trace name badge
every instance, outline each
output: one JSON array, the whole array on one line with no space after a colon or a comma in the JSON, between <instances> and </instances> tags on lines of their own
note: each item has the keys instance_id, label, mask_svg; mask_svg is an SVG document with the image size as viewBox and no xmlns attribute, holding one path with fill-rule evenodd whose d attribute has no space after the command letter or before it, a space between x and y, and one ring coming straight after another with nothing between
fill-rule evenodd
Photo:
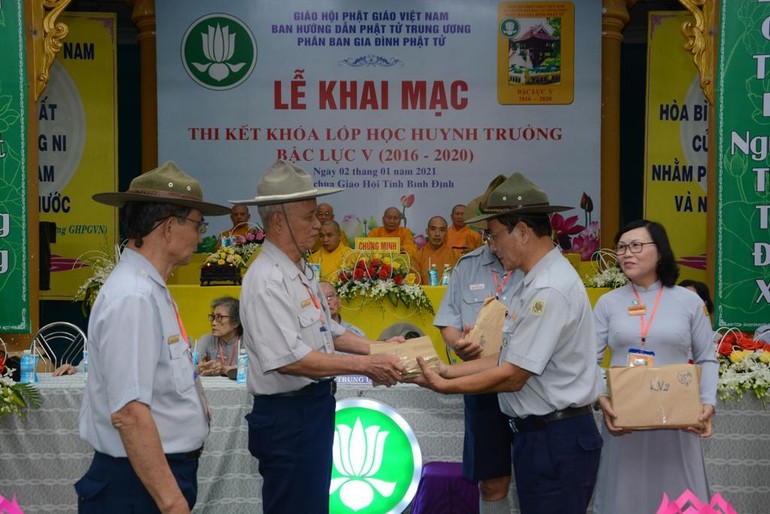
<instances>
[{"instance_id":1,"label":"name badge","mask_svg":"<svg viewBox=\"0 0 770 514\"><path fill-rule=\"evenodd\" d=\"M653 351L647 351L640 349L631 348L628 352L628 366L642 366L653 367L654 360L655 354Z\"/></svg>"},{"instance_id":2,"label":"name badge","mask_svg":"<svg viewBox=\"0 0 770 514\"><path fill-rule=\"evenodd\" d=\"M300 304L303 309L311 304L311 300L312 299L308 298L304 300Z\"/></svg>"},{"instance_id":3,"label":"name badge","mask_svg":"<svg viewBox=\"0 0 770 514\"><path fill-rule=\"evenodd\" d=\"M481 283L479 284L470 284L469 286L469 290L472 291L476 291L485 289L485 284Z\"/></svg>"},{"instance_id":4,"label":"name badge","mask_svg":"<svg viewBox=\"0 0 770 514\"><path fill-rule=\"evenodd\" d=\"M176 334L169 337L168 336L167 343L169 345L174 344L180 341L180 335L178 334Z\"/></svg>"},{"instance_id":5,"label":"name badge","mask_svg":"<svg viewBox=\"0 0 770 514\"><path fill-rule=\"evenodd\" d=\"M628 307L628 315L631 316L642 316L646 314L646 306L642 305L632 305Z\"/></svg>"}]
</instances>

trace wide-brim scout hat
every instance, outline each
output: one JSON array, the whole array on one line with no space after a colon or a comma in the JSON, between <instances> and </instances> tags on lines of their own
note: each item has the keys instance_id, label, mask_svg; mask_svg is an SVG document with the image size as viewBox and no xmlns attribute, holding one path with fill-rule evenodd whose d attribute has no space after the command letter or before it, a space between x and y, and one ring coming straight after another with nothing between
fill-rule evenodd
<instances>
[{"instance_id":1,"label":"wide-brim scout hat","mask_svg":"<svg viewBox=\"0 0 770 514\"><path fill-rule=\"evenodd\" d=\"M550 205L547 194L543 190L519 172L513 174L490 193L483 209L484 213L468 220L467 223L471 224L484 220L510 214L544 214L572 209L572 207L555 205Z\"/></svg>"},{"instance_id":2,"label":"wide-brim scout hat","mask_svg":"<svg viewBox=\"0 0 770 514\"><path fill-rule=\"evenodd\" d=\"M130 184L129 189L125 192L112 192L95 194L92 198L96 201L104 204L121 208L128 202L149 202L178 205L199 210L205 216L228 215L231 211L230 207L204 202L202 190L198 181L185 173L173 161L168 161L162 165L133 179Z\"/></svg>"},{"instance_id":3,"label":"wide-brim scout hat","mask_svg":"<svg viewBox=\"0 0 770 514\"><path fill-rule=\"evenodd\" d=\"M311 176L304 170L286 161L278 160L265 174L257 185L257 194L254 198L243 200L230 200L231 203L239 203L247 205L268 205L292 202L305 200L340 192L343 188L315 188Z\"/></svg>"},{"instance_id":4,"label":"wide-brim scout hat","mask_svg":"<svg viewBox=\"0 0 770 514\"><path fill-rule=\"evenodd\" d=\"M467 203L464 214L464 220L466 224L470 224L467 221L486 213L484 209L490 193L506 180L505 175L497 175L490 183L484 193ZM474 226L485 231L487 227L487 222L482 220L471 224Z\"/></svg>"}]
</instances>

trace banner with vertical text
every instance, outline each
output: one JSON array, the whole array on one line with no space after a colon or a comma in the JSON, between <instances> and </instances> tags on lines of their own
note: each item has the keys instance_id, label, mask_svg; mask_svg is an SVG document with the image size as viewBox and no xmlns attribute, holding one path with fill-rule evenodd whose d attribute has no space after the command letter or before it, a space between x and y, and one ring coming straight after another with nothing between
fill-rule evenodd
<instances>
[{"instance_id":1,"label":"banner with vertical text","mask_svg":"<svg viewBox=\"0 0 770 514\"><path fill-rule=\"evenodd\" d=\"M27 196L27 88L23 0L10 0L0 3L0 46L2 53L0 60L0 192L0 283L0 333L26 333L30 332L29 291Z\"/></svg>"},{"instance_id":2,"label":"banner with vertical text","mask_svg":"<svg viewBox=\"0 0 770 514\"><path fill-rule=\"evenodd\" d=\"M715 308L718 325L751 330L770 321L770 144L770 91L767 62L770 57L770 3L753 0L721 0L720 31L717 68L716 109L718 117L716 140L717 145L716 280Z\"/></svg>"}]
</instances>

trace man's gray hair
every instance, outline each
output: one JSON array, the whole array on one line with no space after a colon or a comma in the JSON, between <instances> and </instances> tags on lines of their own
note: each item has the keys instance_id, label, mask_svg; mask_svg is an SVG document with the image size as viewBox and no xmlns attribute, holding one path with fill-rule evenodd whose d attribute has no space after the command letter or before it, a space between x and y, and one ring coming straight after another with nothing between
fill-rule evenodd
<instances>
[{"instance_id":1,"label":"man's gray hair","mask_svg":"<svg viewBox=\"0 0 770 514\"><path fill-rule=\"evenodd\" d=\"M262 205L258 206L258 213L267 232L270 228L270 220L273 214L277 212L283 212L283 204L272 204L268 205Z\"/></svg>"}]
</instances>

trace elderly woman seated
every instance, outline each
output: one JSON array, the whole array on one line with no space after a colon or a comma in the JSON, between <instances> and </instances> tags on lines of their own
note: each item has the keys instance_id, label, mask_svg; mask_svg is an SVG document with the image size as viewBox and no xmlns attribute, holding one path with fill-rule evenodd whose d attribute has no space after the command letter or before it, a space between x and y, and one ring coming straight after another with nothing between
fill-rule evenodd
<instances>
[{"instance_id":1,"label":"elderly woman seated","mask_svg":"<svg viewBox=\"0 0 770 514\"><path fill-rule=\"evenodd\" d=\"M212 311L208 316L211 323L212 331L198 340L196 347L201 358L197 368L202 376L226 376L228 371L237 369L238 356L243 328L240 321L239 312L239 300L232 297L226 296L212 300Z\"/></svg>"}]
</instances>

